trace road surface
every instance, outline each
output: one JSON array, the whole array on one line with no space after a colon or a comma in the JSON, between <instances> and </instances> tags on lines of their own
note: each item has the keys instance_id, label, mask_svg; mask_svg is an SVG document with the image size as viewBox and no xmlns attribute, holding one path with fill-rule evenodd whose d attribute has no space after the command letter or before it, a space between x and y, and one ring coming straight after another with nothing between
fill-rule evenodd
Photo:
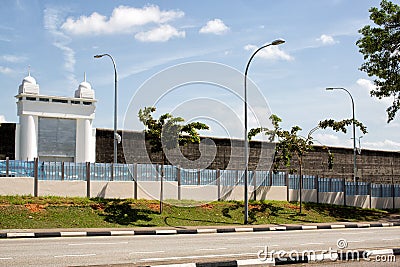
<instances>
[{"instance_id":1,"label":"road surface","mask_svg":"<svg viewBox=\"0 0 400 267\"><path fill-rule=\"evenodd\" d=\"M337 242L340 238L348 250L380 248L400 248L400 227L389 227L385 228L356 228L325 230L320 230L252 232L234 233L223 233L183 235L157 235L90 237L33 238L0 239L0 266L73 266L119 264L128 264L125 266L139 266L190 262L231 260L257 258L258 251L268 249L268 251L275 250L295 251L313 250L317 251L333 249L338 249ZM382 266L387 266L381 262Z\"/></svg>"}]
</instances>

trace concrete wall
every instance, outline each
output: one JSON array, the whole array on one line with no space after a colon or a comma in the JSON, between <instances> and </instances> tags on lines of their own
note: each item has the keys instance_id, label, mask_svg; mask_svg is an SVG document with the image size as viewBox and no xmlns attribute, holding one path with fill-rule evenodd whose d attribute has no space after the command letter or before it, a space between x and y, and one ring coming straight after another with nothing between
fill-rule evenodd
<instances>
[{"instance_id":1,"label":"concrete wall","mask_svg":"<svg viewBox=\"0 0 400 267\"><path fill-rule=\"evenodd\" d=\"M201 200L210 201L214 201L218 200L218 186L214 185L199 186L191 185L183 185L185 186L181 186L181 199L186 200L196 200L203 201Z\"/></svg>"},{"instance_id":2,"label":"concrete wall","mask_svg":"<svg viewBox=\"0 0 400 267\"><path fill-rule=\"evenodd\" d=\"M353 206L365 208L370 208L370 196L368 195L357 195L355 196L346 196L346 205L349 206Z\"/></svg>"},{"instance_id":3,"label":"concrete wall","mask_svg":"<svg viewBox=\"0 0 400 267\"><path fill-rule=\"evenodd\" d=\"M109 182L101 181L92 181L91 184L91 197L110 198L119 198L123 199L130 198L134 198L134 183L132 182L118 181ZM85 181L85 185L86 187L86 183Z\"/></svg>"},{"instance_id":4,"label":"concrete wall","mask_svg":"<svg viewBox=\"0 0 400 267\"><path fill-rule=\"evenodd\" d=\"M312 190L304 189L302 191L302 200L305 202L317 202L317 190L313 189ZM289 201L300 201L299 190L290 189L289 192Z\"/></svg>"},{"instance_id":5,"label":"concrete wall","mask_svg":"<svg viewBox=\"0 0 400 267\"><path fill-rule=\"evenodd\" d=\"M343 192L321 192L319 194L319 203L325 203L330 204L343 205L344 203L343 199L344 195Z\"/></svg>"},{"instance_id":6,"label":"concrete wall","mask_svg":"<svg viewBox=\"0 0 400 267\"><path fill-rule=\"evenodd\" d=\"M371 150L363 149L361 153L357 155L357 164L359 181L374 182L391 182L392 178L396 182L400 183L400 152ZM320 146L315 146L313 151L305 154L304 158L303 174L316 175L320 177L330 177L352 179L353 175L353 148L329 147L334 156L334 162L332 170L328 168L328 151ZM208 168L224 170L228 167L238 167L238 169L243 169L243 142L239 140L231 140L227 138L211 138L216 146L216 154L214 159ZM127 157L131 162L142 163L144 159L149 157L146 155L137 155L132 152L139 145L137 141L141 133L137 132L123 131L118 131L124 140L124 148L121 143L118 146L118 161L124 163ZM112 162L113 140L113 131L110 129L97 129L96 136L96 162ZM260 148L266 145L258 141L250 141L249 165L249 169L254 169L257 167L264 170L271 165L268 161L268 155L262 153ZM198 144L189 144L181 148L182 154L188 159L194 161L201 156ZM148 145L147 151L153 163L158 163L162 161L161 153L151 153ZM273 153L273 147L266 149L267 153ZM293 161L291 166L297 169L297 162Z\"/></svg>"},{"instance_id":7,"label":"concrete wall","mask_svg":"<svg viewBox=\"0 0 400 267\"><path fill-rule=\"evenodd\" d=\"M244 199L244 186L221 186L221 191L220 196L221 194L221 200L237 200L239 201ZM248 186L248 198L249 200L252 199L251 197L254 190L254 187L252 186Z\"/></svg>"},{"instance_id":8,"label":"concrete wall","mask_svg":"<svg viewBox=\"0 0 400 267\"><path fill-rule=\"evenodd\" d=\"M0 195L33 195L34 193L34 179L25 177L19 178L12 178L0 177Z\"/></svg>"},{"instance_id":9,"label":"concrete wall","mask_svg":"<svg viewBox=\"0 0 400 267\"><path fill-rule=\"evenodd\" d=\"M274 187L268 186L261 186L257 188L256 193L256 200L272 200L287 201L287 187L285 186L272 186ZM253 199L253 195L252 198L250 199Z\"/></svg>"},{"instance_id":10,"label":"concrete wall","mask_svg":"<svg viewBox=\"0 0 400 267\"><path fill-rule=\"evenodd\" d=\"M52 196L73 197L86 197L86 181L38 181L38 196ZM33 181L35 179L29 178Z\"/></svg>"},{"instance_id":11,"label":"concrete wall","mask_svg":"<svg viewBox=\"0 0 400 267\"><path fill-rule=\"evenodd\" d=\"M393 208L393 199L392 197L388 198L377 198L373 197L371 200L372 206L373 208L384 209L389 209ZM394 200L394 208L400 208L400 197L395 197Z\"/></svg>"},{"instance_id":12,"label":"concrete wall","mask_svg":"<svg viewBox=\"0 0 400 267\"><path fill-rule=\"evenodd\" d=\"M138 190L137 195L138 199L159 199L160 197L160 185L161 185L160 181L156 182L150 181L140 181L137 186ZM164 200L173 199L177 199L178 197L178 186L177 182L165 181L163 183L163 198Z\"/></svg>"},{"instance_id":13,"label":"concrete wall","mask_svg":"<svg viewBox=\"0 0 400 267\"><path fill-rule=\"evenodd\" d=\"M400 152L371 150L363 149L360 155L357 155L358 176L360 177L360 181L373 182L389 182L393 179L395 182L400 183ZM353 152L352 148L347 148L331 147L330 150L334 155L334 162L333 169L328 169L328 154L322 147L316 146L314 150L308 153L304 157L303 173L310 175L318 175L321 177L330 177L351 179L353 172ZM240 167L244 161L240 153L232 153L244 145L240 140L231 140L227 138L212 138L217 147L216 156L208 168L217 169L226 169L228 165ZM113 162L113 129L96 129L96 162ZM15 159L15 152L16 146L15 141L16 127L16 123L3 123L0 127L0 160L6 158ZM265 161L266 157L260 153L261 142L255 141L250 142L250 156L249 161L250 169L254 169L257 165L261 169L265 166L270 165ZM128 150L132 150L138 145L135 141L141 133L137 132L117 131L123 138ZM143 158L147 158L147 155L142 157L131 155L129 151L125 151L121 142L118 146L118 162L124 163L126 158L133 162L140 163ZM194 144L189 144L181 149L183 154L188 160L195 160L201 156L198 145ZM147 150L153 162L161 162L161 153L156 154L152 153ZM296 162L292 162L292 167L296 168Z\"/></svg>"},{"instance_id":14,"label":"concrete wall","mask_svg":"<svg viewBox=\"0 0 400 267\"><path fill-rule=\"evenodd\" d=\"M218 195L223 200L243 200L244 186L220 186L220 192L218 192L218 186L214 185L199 186L193 185L186 185L179 188L177 182L164 181L163 186L163 200L178 200L180 190L180 200L213 201L218 200ZM129 181L114 181L110 182L102 181L92 181L90 184L90 197L113 198L134 198L137 193L137 199L154 199L158 200L160 197L160 181L140 181L137 186L137 192L135 192L135 182ZM87 183L84 181L46 181L40 180L38 183L38 196L86 197L87 193ZM0 177L0 195L34 195L34 179L25 177ZM248 186L248 196L249 200L253 200L255 195L257 200L276 200L287 201L287 186L260 186L254 191L254 186ZM346 196L346 205L366 208L370 208L370 202L372 208L385 209L389 209L393 208L393 198L371 198L367 195L358 195L356 196ZM302 190L302 200L305 202L315 202L340 205L344 205L343 192L319 192L317 200L317 190ZM299 201L299 190L291 190L289 192L289 201ZM395 208L400 208L400 197L395 197Z\"/></svg>"}]
</instances>

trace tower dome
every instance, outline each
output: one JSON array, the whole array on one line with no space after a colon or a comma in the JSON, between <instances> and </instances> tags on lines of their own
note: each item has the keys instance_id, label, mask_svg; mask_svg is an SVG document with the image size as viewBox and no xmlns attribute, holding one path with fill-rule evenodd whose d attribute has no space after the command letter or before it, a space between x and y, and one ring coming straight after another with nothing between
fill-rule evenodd
<instances>
[{"instance_id":1,"label":"tower dome","mask_svg":"<svg viewBox=\"0 0 400 267\"><path fill-rule=\"evenodd\" d=\"M27 76L23 79L18 91L19 94L29 94L38 95L39 93L39 86L37 83L35 78L31 76L30 71L29 69L28 72L28 76Z\"/></svg>"},{"instance_id":2,"label":"tower dome","mask_svg":"<svg viewBox=\"0 0 400 267\"><path fill-rule=\"evenodd\" d=\"M94 99L94 91L91 86L86 80L86 73L84 73L84 81L79 84L78 88L75 92L75 98L83 98Z\"/></svg>"},{"instance_id":3,"label":"tower dome","mask_svg":"<svg viewBox=\"0 0 400 267\"><path fill-rule=\"evenodd\" d=\"M36 85L37 84L35 78L29 75L31 74L29 72L28 76L27 76L23 79L22 84L27 84L25 83L30 84Z\"/></svg>"}]
</instances>

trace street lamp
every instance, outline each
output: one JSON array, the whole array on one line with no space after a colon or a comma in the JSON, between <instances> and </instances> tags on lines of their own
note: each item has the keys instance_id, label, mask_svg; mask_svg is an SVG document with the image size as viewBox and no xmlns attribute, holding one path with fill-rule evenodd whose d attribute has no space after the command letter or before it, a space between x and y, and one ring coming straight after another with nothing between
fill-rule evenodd
<instances>
[{"instance_id":1,"label":"street lamp","mask_svg":"<svg viewBox=\"0 0 400 267\"><path fill-rule=\"evenodd\" d=\"M356 146L355 129L355 112L354 101L352 96L348 90L344 88L338 87L329 87L331 88L326 88L326 90L343 90L347 92L351 99L352 105L352 112L353 120L352 118L353 134L353 166L353 181L356 182L357 169L356 160L356 156L357 150Z\"/></svg>"},{"instance_id":2,"label":"street lamp","mask_svg":"<svg viewBox=\"0 0 400 267\"><path fill-rule=\"evenodd\" d=\"M114 143L113 141L114 147L114 158L113 162L116 163L117 163L117 146L119 138L118 134L117 133L117 74L116 65L114 60L112 56L108 54L101 54L99 55L95 55L94 58L100 58L106 56L108 56L112 61L114 69L114 84L115 88L114 97L114 135L113 133L114 139L113 137Z\"/></svg>"},{"instance_id":3,"label":"street lamp","mask_svg":"<svg viewBox=\"0 0 400 267\"><path fill-rule=\"evenodd\" d=\"M245 70L244 85L244 158L245 162L244 181L244 224L248 224L248 142L247 115L247 75L250 64L255 55L261 50L269 46L275 45L279 45L285 43L285 40L279 39L277 39L270 43L263 46L259 48L253 53L248 62Z\"/></svg>"}]
</instances>

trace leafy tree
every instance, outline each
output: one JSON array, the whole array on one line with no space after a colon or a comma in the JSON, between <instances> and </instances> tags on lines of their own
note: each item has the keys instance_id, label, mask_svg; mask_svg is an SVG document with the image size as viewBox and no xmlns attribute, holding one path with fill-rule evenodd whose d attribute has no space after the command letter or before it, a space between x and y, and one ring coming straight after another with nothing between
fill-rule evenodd
<instances>
[{"instance_id":1,"label":"leafy tree","mask_svg":"<svg viewBox=\"0 0 400 267\"><path fill-rule=\"evenodd\" d=\"M198 122L194 122L183 124L185 120L180 117L174 117L170 114L166 113L160 116L159 119L153 119L152 113L156 111L156 107L145 107L144 110L140 109L138 115L139 119L145 126L145 140L149 141L151 149L151 152L157 153L161 152L162 156L162 165L165 161L165 156L164 152L167 149L173 149L188 143L200 143L200 137L197 130L208 130L209 128L206 124ZM162 206L163 184L162 180L164 175L162 166L161 174L160 205L160 213L162 213Z\"/></svg>"},{"instance_id":2,"label":"leafy tree","mask_svg":"<svg viewBox=\"0 0 400 267\"><path fill-rule=\"evenodd\" d=\"M340 121L336 121L331 119L322 121L308 133L307 137L304 137L298 134L302 129L298 126L294 126L289 130L285 130L280 127L281 119L276 115L272 114L269 119L272 121L273 129L265 128L255 128L250 130L248 134L249 141L258 134L264 132L272 143L277 138L273 169L275 172L283 167L292 173L298 171L291 167L292 163L292 160L296 160L299 167L299 187L300 209L300 214L302 211L302 176L303 158L305 154L313 149L314 141L312 135L317 129L322 128L322 129L331 128L335 131L340 131L346 133L346 126L351 125L354 119L349 119ZM328 165L331 169L333 165L333 155L326 146L322 147L328 151ZM355 120L355 125L364 133L366 133L366 127L361 123Z\"/></svg>"},{"instance_id":3,"label":"leafy tree","mask_svg":"<svg viewBox=\"0 0 400 267\"><path fill-rule=\"evenodd\" d=\"M363 35L356 43L360 49L359 51L364 55L364 62L361 66L360 70L364 71L371 77L375 78L374 82L376 89L370 91L370 95L380 99L384 97L393 97L393 102L391 106L387 108L388 119L388 123L393 120L397 112L400 108L400 22L400 6L393 3L387 0L382 0L380 4L380 9L374 6L369 10L370 14L370 19L376 26L367 25L358 31Z\"/></svg>"}]
</instances>

